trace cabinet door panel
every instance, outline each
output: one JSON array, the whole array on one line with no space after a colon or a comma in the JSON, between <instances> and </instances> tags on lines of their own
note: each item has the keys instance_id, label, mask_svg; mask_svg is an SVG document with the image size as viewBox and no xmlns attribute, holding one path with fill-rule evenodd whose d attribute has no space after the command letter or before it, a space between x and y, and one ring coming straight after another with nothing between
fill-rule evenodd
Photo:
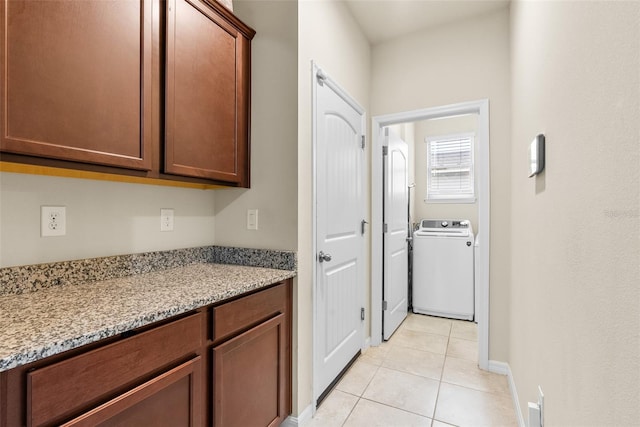
<instances>
[{"instance_id":1,"label":"cabinet door panel","mask_svg":"<svg viewBox=\"0 0 640 427\"><path fill-rule=\"evenodd\" d=\"M201 363L199 356L163 374L77 418L62 425L66 427L99 426L136 426L197 427L201 425L200 413L201 387Z\"/></svg>"},{"instance_id":2,"label":"cabinet door panel","mask_svg":"<svg viewBox=\"0 0 640 427\"><path fill-rule=\"evenodd\" d=\"M29 0L4 0L1 7L2 29L2 60L1 133L0 148L6 152L145 170L151 169L151 0L134 1L130 0L96 1L70 0L33 1Z\"/></svg>"},{"instance_id":3,"label":"cabinet door panel","mask_svg":"<svg viewBox=\"0 0 640 427\"><path fill-rule=\"evenodd\" d=\"M248 144L248 96L249 42L238 29L233 27L211 8L199 0L168 0L167 59L165 172L182 175L213 179L242 184L247 180Z\"/></svg>"},{"instance_id":4,"label":"cabinet door panel","mask_svg":"<svg viewBox=\"0 0 640 427\"><path fill-rule=\"evenodd\" d=\"M285 314L281 314L263 323L213 349L214 377L214 425L229 427L271 426L280 424L287 415L288 399L286 395L287 389L286 383L288 366L286 356Z\"/></svg>"}]
</instances>

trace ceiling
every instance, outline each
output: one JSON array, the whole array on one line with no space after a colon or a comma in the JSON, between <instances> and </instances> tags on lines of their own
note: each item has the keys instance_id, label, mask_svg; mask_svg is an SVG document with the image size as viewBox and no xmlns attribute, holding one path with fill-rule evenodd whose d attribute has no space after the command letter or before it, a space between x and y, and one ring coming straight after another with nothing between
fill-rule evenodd
<instances>
[{"instance_id":1,"label":"ceiling","mask_svg":"<svg viewBox=\"0 0 640 427\"><path fill-rule=\"evenodd\" d=\"M345 0L348 7L359 24L364 34L373 45L428 28L453 22L507 7L510 0Z\"/></svg>"}]
</instances>

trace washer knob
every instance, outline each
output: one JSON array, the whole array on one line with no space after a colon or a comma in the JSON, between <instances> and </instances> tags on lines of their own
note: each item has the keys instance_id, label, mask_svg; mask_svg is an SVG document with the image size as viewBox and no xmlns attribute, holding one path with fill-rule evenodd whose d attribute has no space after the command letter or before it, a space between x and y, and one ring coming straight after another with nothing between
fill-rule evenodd
<instances>
[{"instance_id":1,"label":"washer knob","mask_svg":"<svg viewBox=\"0 0 640 427\"><path fill-rule=\"evenodd\" d=\"M449 223L447 221L443 221L441 224L442 227L448 227Z\"/></svg>"}]
</instances>

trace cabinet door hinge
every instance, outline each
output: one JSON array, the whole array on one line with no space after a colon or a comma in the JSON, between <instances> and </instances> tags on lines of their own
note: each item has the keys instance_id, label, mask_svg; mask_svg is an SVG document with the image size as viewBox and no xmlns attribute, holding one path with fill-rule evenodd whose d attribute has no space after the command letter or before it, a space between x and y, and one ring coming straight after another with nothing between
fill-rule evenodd
<instances>
[{"instance_id":1,"label":"cabinet door hinge","mask_svg":"<svg viewBox=\"0 0 640 427\"><path fill-rule=\"evenodd\" d=\"M361 135L361 149L363 149L364 151L366 144L366 140L365 135Z\"/></svg>"},{"instance_id":2,"label":"cabinet door hinge","mask_svg":"<svg viewBox=\"0 0 640 427\"><path fill-rule=\"evenodd\" d=\"M388 154L388 146L383 146L382 148L383 152L383 156L389 155Z\"/></svg>"},{"instance_id":3,"label":"cabinet door hinge","mask_svg":"<svg viewBox=\"0 0 640 427\"><path fill-rule=\"evenodd\" d=\"M384 223L383 226L383 233L387 233L388 231L388 227L387 223Z\"/></svg>"},{"instance_id":4,"label":"cabinet door hinge","mask_svg":"<svg viewBox=\"0 0 640 427\"><path fill-rule=\"evenodd\" d=\"M382 307L383 311L386 311L387 309L387 301L383 301L382 303Z\"/></svg>"},{"instance_id":5,"label":"cabinet door hinge","mask_svg":"<svg viewBox=\"0 0 640 427\"><path fill-rule=\"evenodd\" d=\"M363 306L361 309L361 320L365 320L365 309Z\"/></svg>"}]
</instances>

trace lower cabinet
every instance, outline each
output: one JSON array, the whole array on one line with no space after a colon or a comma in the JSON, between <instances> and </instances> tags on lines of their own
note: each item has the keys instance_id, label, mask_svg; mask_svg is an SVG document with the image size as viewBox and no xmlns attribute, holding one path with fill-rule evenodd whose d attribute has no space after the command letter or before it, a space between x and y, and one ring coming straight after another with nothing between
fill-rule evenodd
<instances>
[{"instance_id":1,"label":"lower cabinet","mask_svg":"<svg viewBox=\"0 0 640 427\"><path fill-rule=\"evenodd\" d=\"M169 320L58 355L0 373L0 427L29 426L144 426L165 427L214 425L227 427L278 426L291 413L291 279L280 283L230 301L203 308L174 320Z\"/></svg>"},{"instance_id":2,"label":"lower cabinet","mask_svg":"<svg viewBox=\"0 0 640 427\"><path fill-rule=\"evenodd\" d=\"M291 411L291 285L289 280L282 284L228 303L212 309L213 336L212 359L213 395L211 400L213 409L213 425L220 427L250 427L279 426Z\"/></svg>"},{"instance_id":3,"label":"lower cabinet","mask_svg":"<svg viewBox=\"0 0 640 427\"><path fill-rule=\"evenodd\" d=\"M279 425L287 415L285 389L286 349L284 341L284 314L281 314L263 323L213 349L214 379L214 397L213 401L215 425L232 427L267 426Z\"/></svg>"}]
</instances>

